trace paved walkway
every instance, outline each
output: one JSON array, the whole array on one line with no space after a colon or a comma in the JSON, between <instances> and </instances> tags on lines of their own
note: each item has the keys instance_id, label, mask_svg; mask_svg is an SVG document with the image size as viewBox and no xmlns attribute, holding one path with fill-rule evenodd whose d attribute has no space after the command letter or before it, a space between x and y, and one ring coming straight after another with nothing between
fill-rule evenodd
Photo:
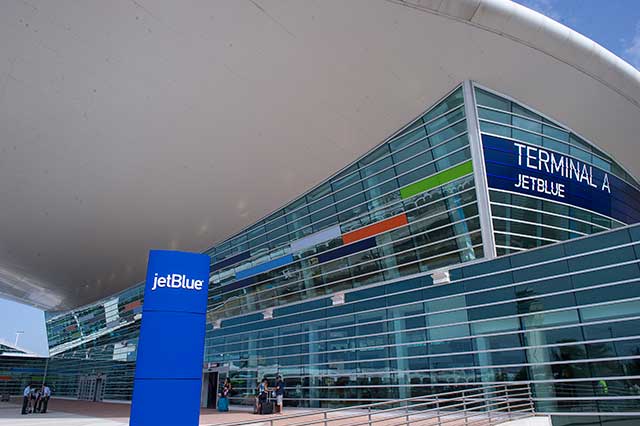
<instances>
[{"instance_id":1,"label":"paved walkway","mask_svg":"<svg viewBox=\"0 0 640 426\"><path fill-rule=\"evenodd\" d=\"M13 399L11 403L0 402L0 426L51 426L55 425L84 426L129 426L130 404L109 403L69 400L52 398L49 403L49 408L46 414L35 414L21 415L21 400ZM254 415L248 407L233 407L229 413L221 413L211 409L201 409L200 424L207 425L234 422L251 421L255 420L255 426L268 425L267 419L279 417L281 415L263 416ZM308 413L310 410L292 409L285 414Z\"/></svg>"},{"instance_id":2,"label":"paved walkway","mask_svg":"<svg viewBox=\"0 0 640 426\"><path fill-rule=\"evenodd\" d=\"M112 419L91 417L77 414L59 411L51 410L44 414L35 414L21 415L21 404L2 402L0 405L0 426L67 426L124 426L128 425L128 418L122 419L118 421Z\"/></svg>"},{"instance_id":3,"label":"paved walkway","mask_svg":"<svg viewBox=\"0 0 640 426\"><path fill-rule=\"evenodd\" d=\"M20 415L21 405L17 399L9 403L4 402L0 403L0 426L128 426L129 422L130 405L126 404L94 402L71 400L64 400L52 398L49 404L49 411L45 414L38 414ZM249 407L232 407L231 412L221 413L211 409L202 409L200 416L200 425L220 425L225 423L250 421L251 426L270 426L273 419L273 426L283 426L299 424L323 419L323 414L315 414L315 410L291 408L285 411L285 415L306 414L298 419L282 419L279 414L261 416L253 414ZM347 410L328 414L329 418L334 420L331 426L349 426L367 423L367 415L359 410ZM375 415L376 426L396 426L404 423L405 419L402 412L395 412L381 415ZM429 426L437 424L437 419L431 418L424 413L415 413L411 415L413 426ZM446 418L447 426L461 426L465 423L463 418L457 413L450 413ZM473 419L477 422L473 426L488 425L488 419L482 415ZM358 417L341 420L337 418L354 414ZM322 422L317 422L316 426L322 426ZM391 418L399 414L401 418Z\"/></svg>"}]
</instances>

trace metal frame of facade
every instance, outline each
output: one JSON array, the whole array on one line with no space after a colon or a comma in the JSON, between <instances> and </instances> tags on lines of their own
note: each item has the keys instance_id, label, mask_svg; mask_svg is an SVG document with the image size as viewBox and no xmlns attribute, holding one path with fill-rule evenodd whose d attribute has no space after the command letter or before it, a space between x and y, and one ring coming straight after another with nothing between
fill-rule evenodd
<instances>
[{"instance_id":1,"label":"metal frame of facade","mask_svg":"<svg viewBox=\"0 0 640 426\"><path fill-rule=\"evenodd\" d=\"M471 148L471 153L478 206L480 217L480 225L485 259L492 259L497 257L489 197L489 192L483 151L475 96L473 84L471 80L465 80L462 85L463 91L465 110L465 114L467 119L469 143Z\"/></svg>"}]
</instances>

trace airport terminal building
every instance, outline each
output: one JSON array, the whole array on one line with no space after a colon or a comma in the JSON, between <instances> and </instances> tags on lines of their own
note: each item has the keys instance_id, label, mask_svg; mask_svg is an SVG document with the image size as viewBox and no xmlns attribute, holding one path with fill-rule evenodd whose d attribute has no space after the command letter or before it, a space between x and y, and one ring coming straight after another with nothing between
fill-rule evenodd
<instances>
[{"instance_id":1,"label":"airport terminal building","mask_svg":"<svg viewBox=\"0 0 640 426\"><path fill-rule=\"evenodd\" d=\"M537 412L554 414L554 425L632 425L640 419L640 186L626 159L611 155L609 147L628 142L592 140L584 136L581 128L570 128L554 103L552 115L543 108L472 75L437 89L439 96L404 120L404 126L357 158L344 159L345 167L258 221L205 251L211 259L202 396L202 406L213 406L218 385L228 376L235 390L231 403L250 404L258 380L282 375L287 383L286 406L320 408L412 397L492 383L530 382ZM48 312L46 320L50 358L0 356L0 378L16 394L26 381L45 377L57 396L104 401L131 401L144 289L142 283L101 300L63 312ZM592 117L624 126L623 118ZM593 115L594 108L584 104L584 115Z\"/></svg>"},{"instance_id":2,"label":"airport terminal building","mask_svg":"<svg viewBox=\"0 0 640 426\"><path fill-rule=\"evenodd\" d=\"M637 332L640 312L640 227L627 225L640 221L640 191L634 178L597 146L556 121L512 98L467 80L392 137L321 184L265 218L207 251L212 256L205 358L203 362L204 400L228 376L237 392L234 403L248 403L259 378L283 374L287 383L286 405L306 407L325 407L423 395L486 383L531 382L538 411L563 414L559 422L583 421L577 415L604 413L634 416L640 411L640 337ZM144 291L141 285L104 300L63 314L50 314L46 322L51 353L45 376L59 395L92 400L130 400Z\"/></svg>"}]
</instances>

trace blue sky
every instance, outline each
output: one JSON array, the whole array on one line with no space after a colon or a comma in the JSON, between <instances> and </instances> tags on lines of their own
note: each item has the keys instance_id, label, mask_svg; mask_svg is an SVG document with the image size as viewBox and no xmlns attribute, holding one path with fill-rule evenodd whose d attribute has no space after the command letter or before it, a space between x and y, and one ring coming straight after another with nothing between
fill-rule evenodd
<instances>
[{"instance_id":1,"label":"blue sky","mask_svg":"<svg viewBox=\"0 0 640 426\"><path fill-rule=\"evenodd\" d=\"M517 0L515 1L541 13L583 34L640 69L640 0Z\"/></svg>"},{"instance_id":2,"label":"blue sky","mask_svg":"<svg viewBox=\"0 0 640 426\"><path fill-rule=\"evenodd\" d=\"M517 0L517 2L537 11L585 35L640 69L640 0ZM10 342L14 342L16 330L25 332L20 338L20 346L40 354L47 354L46 334L44 328L44 319L42 311L10 301L0 299L0 338Z\"/></svg>"},{"instance_id":3,"label":"blue sky","mask_svg":"<svg viewBox=\"0 0 640 426\"><path fill-rule=\"evenodd\" d=\"M25 331L19 338L18 346L19 346L41 355L46 355L48 351L46 333L44 323L44 315L43 311L35 308L8 300L0 299L0 339L4 340L11 344L15 343L16 331Z\"/></svg>"}]
</instances>

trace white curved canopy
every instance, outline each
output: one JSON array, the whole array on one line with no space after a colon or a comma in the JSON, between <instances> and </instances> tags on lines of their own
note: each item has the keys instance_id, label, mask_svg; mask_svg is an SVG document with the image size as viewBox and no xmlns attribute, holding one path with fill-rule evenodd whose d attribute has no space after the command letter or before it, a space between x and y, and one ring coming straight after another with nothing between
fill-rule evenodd
<instances>
[{"instance_id":1,"label":"white curved canopy","mask_svg":"<svg viewBox=\"0 0 640 426\"><path fill-rule=\"evenodd\" d=\"M201 251L280 206L329 176L386 138L466 78L514 97L574 129L624 163L635 176L640 170L636 138L640 133L640 76L635 69L594 42L541 15L506 0L320 1L233 0L188 2L139 0L112 2L30 1L8 0L0 3L0 294L47 309L67 309L111 294L143 279L148 248L168 248Z\"/></svg>"}]
</instances>

